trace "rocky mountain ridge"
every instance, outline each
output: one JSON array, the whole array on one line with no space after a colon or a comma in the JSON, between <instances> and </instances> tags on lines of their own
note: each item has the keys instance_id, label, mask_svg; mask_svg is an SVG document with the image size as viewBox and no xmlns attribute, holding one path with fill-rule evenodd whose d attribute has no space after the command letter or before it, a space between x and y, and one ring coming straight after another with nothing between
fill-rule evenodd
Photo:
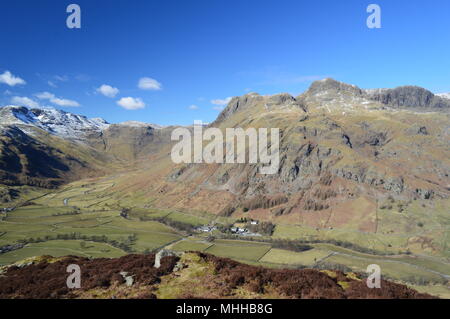
<instances>
[{"instance_id":1,"label":"rocky mountain ridge","mask_svg":"<svg viewBox=\"0 0 450 319\"><path fill-rule=\"evenodd\" d=\"M403 86L392 89L362 89L354 85L348 84L328 78L313 82L306 92L296 97L286 93L264 96L252 92L239 97L233 97L226 107L219 115L214 123L219 123L233 114L240 111L251 108L259 102L264 102L265 109L269 111L290 108L300 109L307 112L307 104L317 103L323 105L330 103L342 107L343 112L350 105L356 104L378 106L384 105L394 108L423 108L434 111L450 109L450 93L435 94L423 88L416 86ZM0 126L19 125L36 127L63 138L81 139L87 132L100 132L108 129L110 123L100 118L88 118L84 116L48 107L30 109L23 106L8 105L0 108ZM128 127L150 127L154 129L161 129L165 127L159 125L135 121L127 121L113 125L120 125ZM372 102L381 103L377 105Z\"/></svg>"},{"instance_id":2,"label":"rocky mountain ridge","mask_svg":"<svg viewBox=\"0 0 450 319\"><path fill-rule=\"evenodd\" d=\"M106 121L100 118L94 118L90 119L84 116L48 107L44 108L29 108L21 106L8 105L0 108L0 125L5 126L18 125L26 130L26 126L33 126L44 130L49 133L63 138L74 139L81 138L86 131L100 131L108 127L110 125Z\"/></svg>"},{"instance_id":3,"label":"rocky mountain ridge","mask_svg":"<svg viewBox=\"0 0 450 319\"><path fill-rule=\"evenodd\" d=\"M450 99L450 93L440 93L436 94L436 95L442 98L449 99Z\"/></svg>"},{"instance_id":4,"label":"rocky mountain ridge","mask_svg":"<svg viewBox=\"0 0 450 319\"><path fill-rule=\"evenodd\" d=\"M327 78L312 83L308 90L296 97L286 93L263 96L257 93L252 92L239 97L233 97L226 107L219 115L214 124L218 124L237 112L249 109L262 102L266 111L293 108L300 109L306 112L311 109L318 108L327 110L336 109L344 112L355 109L383 109L390 108L394 109L433 111L449 111L450 107L449 94L434 94L430 91L417 86L403 86L392 89L362 89L357 86L337 81L331 78Z\"/></svg>"},{"instance_id":5,"label":"rocky mountain ridge","mask_svg":"<svg viewBox=\"0 0 450 319\"><path fill-rule=\"evenodd\" d=\"M233 98L211 126L223 129L227 127L279 127L282 134L280 144L280 166L277 174L270 176L258 175L259 164L222 165L186 164L175 165L170 159L170 134L173 127L163 127L133 122L111 124L63 113L71 130L77 129L83 133L84 140L80 147L87 152L110 163L121 163L125 165L154 158L151 165L165 167L153 176L144 163L136 168L141 172L138 179L145 179L151 190L161 188L175 191L179 197L188 192L194 195L173 202L167 191L157 193L162 204L178 205L192 207L191 199L201 192L214 193L222 198L207 208L221 211L226 205L226 201L234 202L234 206L238 206L244 201L261 196L275 196L285 193L289 200L277 213L310 210L326 211L329 207L368 194L372 197L395 196L404 199L448 198L450 192L449 167L449 143L448 108L443 99L422 88L414 87L404 87L390 90L367 90L331 79L324 79L313 83L306 92L296 97L285 93L268 96L252 93ZM6 126L19 122L40 128L44 123L34 124L44 116L36 110L30 111L16 107L8 107L0 110L6 115L0 119ZM20 151L15 151L10 146L10 153L20 158ZM5 164L0 169L8 173L11 167ZM82 166L90 167L86 156ZM11 156L4 163L14 162ZM136 181L135 176L130 176L130 181ZM193 206L200 209L200 202Z\"/></svg>"},{"instance_id":6,"label":"rocky mountain ridge","mask_svg":"<svg viewBox=\"0 0 450 319\"><path fill-rule=\"evenodd\" d=\"M112 125L102 118L88 118L84 116L50 107L28 108L24 106L8 105L0 108L0 127L13 126L18 126L27 131L27 126L41 129L53 135L68 139L78 139L83 140L86 134L94 132L101 132L108 129ZM149 127L153 129L159 129L164 128L159 125L135 121L127 121L113 125L128 127Z\"/></svg>"},{"instance_id":7,"label":"rocky mountain ridge","mask_svg":"<svg viewBox=\"0 0 450 319\"><path fill-rule=\"evenodd\" d=\"M392 107L399 108L412 107L434 109L444 109L448 110L450 107L450 100L444 96L434 94L430 91L420 87L414 86L404 86L393 89L387 89L365 90L366 93L370 99Z\"/></svg>"}]
</instances>

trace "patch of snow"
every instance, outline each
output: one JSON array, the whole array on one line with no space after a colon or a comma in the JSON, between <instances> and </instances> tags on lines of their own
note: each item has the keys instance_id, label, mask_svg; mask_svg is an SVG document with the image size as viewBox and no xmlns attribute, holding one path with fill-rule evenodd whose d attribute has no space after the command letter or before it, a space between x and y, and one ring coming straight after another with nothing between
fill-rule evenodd
<instances>
[{"instance_id":1,"label":"patch of snow","mask_svg":"<svg viewBox=\"0 0 450 319\"><path fill-rule=\"evenodd\" d=\"M26 107L10 105L0 108L0 125L21 125L37 127L55 135L66 138L72 138L76 139L80 138L88 131L100 131L108 127L110 125L104 120L99 118L91 119L84 116L78 115L49 107L34 108L30 109Z\"/></svg>"},{"instance_id":2,"label":"patch of snow","mask_svg":"<svg viewBox=\"0 0 450 319\"><path fill-rule=\"evenodd\" d=\"M440 94L435 94L438 96L443 98L450 99L450 93L438 93Z\"/></svg>"},{"instance_id":3,"label":"patch of snow","mask_svg":"<svg viewBox=\"0 0 450 319\"><path fill-rule=\"evenodd\" d=\"M164 127L159 125L147 123L136 121L127 121L125 122L119 123L119 125L134 127L151 127L155 129L160 129Z\"/></svg>"},{"instance_id":4,"label":"patch of snow","mask_svg":"<svg viewBox=\"0 0 450 319\"><path fill-rule=\"evenodd\" d=\"M384 88L379 88L375 89L365 89L363 90L365 93L370 95L375 94L379 94L385 92L390 89Z\"/></svg>"}]
</instances>

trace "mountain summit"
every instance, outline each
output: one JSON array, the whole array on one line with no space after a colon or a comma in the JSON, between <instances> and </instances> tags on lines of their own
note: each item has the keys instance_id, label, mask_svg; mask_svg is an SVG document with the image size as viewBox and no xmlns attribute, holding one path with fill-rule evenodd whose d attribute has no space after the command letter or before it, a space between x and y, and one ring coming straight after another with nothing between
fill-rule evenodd
<instances>
[{"instance_id":1,"label":"mountain summit","mask_svg":"<svg viewBox=\"0 0 450 319\"><path fill-rule=\"evenodd\" d=\"M433 109L450 109L450 100L444 96L434 94L430 91L417 86L403 86L392 89L385 89L365 90L370 99L377 101L389 106L399 108L411 107Z\"/></svg>"},{"instance_id":2,"label":"mountain summit","mask_svg":"<svg viewBox=\"0 0 450 319\"><path fill-rule=\"evenodd\" d=\"M442 98L450 100L450 93L438 93L440 94L435 94L438 96Z\"/></svg>"},{"instance_id":3,"label":"mountain summit","mask_svg":"<svg viewBox=\"0 0 450 319\"><path fill-rule=\"evenodd\" d=\"M109 124L104 120L100 118L94 118L90 119L84 116L71 113L49 107L28 109L27 107L10 105L0 108L0 126L18 125L26 130L26 126L31 126L42 129L52 134L65 138L72 138L74 139L82 137L86 131L100 131L108 127Z\"/></svg>"},{"instance_id":4,"label":"mountain summit","mask_svg":"<svg viewBox=\"0 0 450 319\"><path fill-rule=\"evenodd\" d=\"M309 100L313 97L323 104L338 104L342 106L348 106L354 104L359 104L368 105L375 101L392 108L432 110L450 110L450 102L445 95L434 94L430 91L417 86L403 86L392 89L362 89L356 86L337 81L330 78L325 79L313 82L309 89L299 97Z\"/></svg>"},{"instance_id":5,"label":"mountain summit","mask_svg":"<svg viewBox=\"0 0 450 319\"><path fill-rule=\"evenodd\" d=\"M249 93L239 97L234 97L220 114L214 123L217 125L223 122L237 113L253 112L252 110L258 109L262 112L273 111L275 112L283 110L294 109L312 112L317 111L322 111L329 112L333 111L344 112L363 112L367 110L388 109L401 109L419 111L442 111L446 112L450 110L450 104L449 95L441 94L434 94L430 91L420 87L414 86L403 86L392 89L362 89L355 85L344 83L331 78L327 78L313 82L305 92L296 97L294 97L287 93L263 96L257 93Z\"/></svg>"}]
</instances>

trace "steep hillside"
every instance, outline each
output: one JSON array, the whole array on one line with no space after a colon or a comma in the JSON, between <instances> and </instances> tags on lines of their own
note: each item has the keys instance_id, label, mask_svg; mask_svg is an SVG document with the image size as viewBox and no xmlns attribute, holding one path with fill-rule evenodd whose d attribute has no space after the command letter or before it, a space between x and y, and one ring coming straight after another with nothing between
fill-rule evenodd
<instances>
[{"instance_id":1,"label":"steep hillside","mask_svg":"<svg viewBox=\"0 0 450 319\"><path fill-rule=\"evenodd\" d=\"M110 125L105 129L99 132L93 132L87 137L89 145L100 151L114 156L115 160L136 160L148 155L157 153L163 148L171 145L170 136L173 127L168 127L164 128L151 124L131 122L125 122L123 123Z\"/></svg>"},{"instance_id":2,"label":"steep hillside","mask_svg":"<svg viewBox=\"0 0 450 319\"><path fill-rule=\"evenodd\" d=\"M159 154L159 160L152 161L152 167L159 167L155 171L144 164L138 178L130 175L130 180L147 185L151 193L164 188L156 194L161 204L200 209L215 209L218 213L227 200L238 208L243 201L260 196L276 196L282 193L289 198L289 202L275 212L279 214L302 213L309 211L321 211L363 198L371 202L382 201L390 197L406 201L418 199L446 199L450 193L450 180L448 173L450 165L449 114L436 112L416 112L386 109L384 104L368 99L360 88L330 80L315 82L308 91L296 98L287 95L263 96L253 93L232 100L212 125L224 129L228 127L256 128L263 127L276 127L281 129L280 152L280 165L277 175L262 175L257 172L261 164L172 164L168 154ZM201 195L204 200L195 200Z\"/></svg>"},{"instance_id":3,"label":"steep hillside","mask_svg":"<svg viewBox=\"0 0 450 319\"><path fill-rule=\"evenodd\" d=\"M36 108L30 109L18 106L5 106L0 109L0 183L7 185L25 185L42 187L46 188L58 186L71 181L94 176L101 176L108 172L113 172L129 165L129 161L137 159L141 156L158 152L162 146L168 145L170 141L170 129L165 129L155 125L132 122L111 125L102 119L90 119L83 116L50 108Z\"/></svg>"},{"instance_id":4,"label":"steep hillside","mask_svg":"<svg viewBox=\"0 0 450 319\"><path fill-rule=\"evenodd\" d=\"M27 128L28 134L16 126L0 127L1 134L0 137L0 176L1 184L12 185L25 185L52 188L67 182L90 176L98 176L104 174L107 170L104 164L108 159L106 156L87 146L78 142L60 138L47 133L43 130L31 127Z\"/></svg>"}]
</instances>

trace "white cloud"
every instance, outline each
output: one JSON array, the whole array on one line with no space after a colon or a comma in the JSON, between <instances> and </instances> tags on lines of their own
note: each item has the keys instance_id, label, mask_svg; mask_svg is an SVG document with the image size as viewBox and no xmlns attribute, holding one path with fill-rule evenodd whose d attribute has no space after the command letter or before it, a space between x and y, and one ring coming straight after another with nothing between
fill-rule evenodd
<instances>
[{"instance_id":1,"label":"white cloud","mask_svg":"<svg viewBox=\"0 0 450 319\"><path fill-rule=\"evenodd\" d=\"M47 83L48 83L48 85L54 88L57 88L57 86L54 82L49 80Z\"/></svg>"},{"instance_id":2,"label":"white cloud","mask_svg":"<svg viewBox=\"0 0 450 319\"><path fill-rule=\"evenodd\" d=\"M26 84L25 80L24 80L19 77L14 76L10 71L6 71L2 74L0 74L0 83L4 83L10 86L21 85L22 85Z\"/></svg>"},{"instance_id":3,"label":"white cloud","mask_svg":"<svg viewBox=\"0 0 450 319\"><path fill-rule=\"evenodd\" d=\"M89 75L85 74L77 74L79 75L75 76L75 79L81 82L85 82L90 81L91 77Z\"/></svg>"},{"instance_id":4,"label":"white cloud","mask_svg":"<svg viewBox=\"0 0 450 319\"><path fill-rule=\"evenodd\" d=\"M188 108L192 110L197 110L199 107L196 105L190 105Z\"/></svg>"},{"instance_id":5,"label":"white cloud","mask_svg":"<svg viewBox=\"0 0 450 319\"><path fill-rule=\"evenodd\" d=\"M45 99L49 100L56 97L55 96L55 95L51 93L47 92L41 92L43 93L39 93L35 94L36 97L40 99Z\"/></svg>"},{"instance_id":6,"label":"white cloud","mask_svg":"<svg viewBox=\"0 0 450 319\"><path fill-rule=\"evenodd\" d=\"M67 99L65 99L56 97L54 94L47 92L37 93L36 95L39 99L48 100L52 103L59 106L72 107L77 107L81 105L76 101Z\"/></svg>"},{"instance_id":7,"label":"white cloud","mask_svg":"<svg viewBox=\"0 0 450 319\"><path fill-rule=\"evenodd\" d=\"M54 98L49 101L59 106L74 107L79 107L80 105L77 101L66 99Z\"/></svg>"},{"instance_id":8,"label":"white cloud","mask_svg":"<svg viewBox=\"0 0 450 319\"><path fill-rule=\"evenodd\" d=\"M211 100L211 103L218 106L222 106L226 105L231 101L232 97L230 97L223 99L219 99Z\"/></svg>"},{"instance_id":9,"label":"white cloud","mask_svg":"<svg viewBox=\"0 0 450 319\"><path fill-rule=\"evenodd\" d=\"M214 110L221 111L224 109L224 106L217 106L213 107Z\"/></svg>"},{"instance_id":10,"label":"white cloud","mask_svg":"<svg viewBox=\"0 0 450 319\"><path fill-rule=\"evenodd\" d=\"M35 108L39 107L39 103L27 97L23 97L16 96L12 97L11 102L12 103L19 106L25 106L33 108Z\"/></svg>"},{"instance_id":11,"label":"white cloud","mask_svg":"<svg viewBox=\"0 0 450 319\"><path fill-rule=\"evenodd\" d=\"M47 83L50 86L54 88L56 88L58 87L57 83L60 82L68 82L69 80L69 76L65 75L54 75L53 77L52 75L52 80L48 80Z\"/></svg>"},{"instance_id":12,"label":"white cloud","mask_svg":"<svg viewBox=\"0 0 450 319\"><path fill-rule=\"evenodd\" d=\"M58 81L62 82L66 82L69 81L69 77L66 75L61 76L57 75L55 75L54 78L55 79Z\"/></svg>"},{"instance_id":13,"label":"white cloud","mask_svg":"<svg viewBox=\"0 0 450 319\"><path fill-rule=\"evenodd\" d=\"M99 87L96 91L105 96L110 98L114 98L119 92L119 89L111 86L109 85L104 84Z\"/></svg>"},{"instance_id":14,"label":"white cloud","mask_svg":"<svg viewBox=\"0 0 450 319\"><path fill-rule=\"evenodd\" d=\"M134 110L141 109L145 108L145 104L142 100L141 98L125 97L116 102L118 103L117 104L125 109L130 110Z\"/></svg>"},{"instance_id":15,"label":"white cloud","mask_svg":"<svg viewBox=\"0 0 450 319\"><path fill-rule=\"evenodd\" d=\"M138 87L143 90L160 90L162 89L162 85L157 80L150 78L146 77L139 79Z\"/></svg>"}]
</instances>

